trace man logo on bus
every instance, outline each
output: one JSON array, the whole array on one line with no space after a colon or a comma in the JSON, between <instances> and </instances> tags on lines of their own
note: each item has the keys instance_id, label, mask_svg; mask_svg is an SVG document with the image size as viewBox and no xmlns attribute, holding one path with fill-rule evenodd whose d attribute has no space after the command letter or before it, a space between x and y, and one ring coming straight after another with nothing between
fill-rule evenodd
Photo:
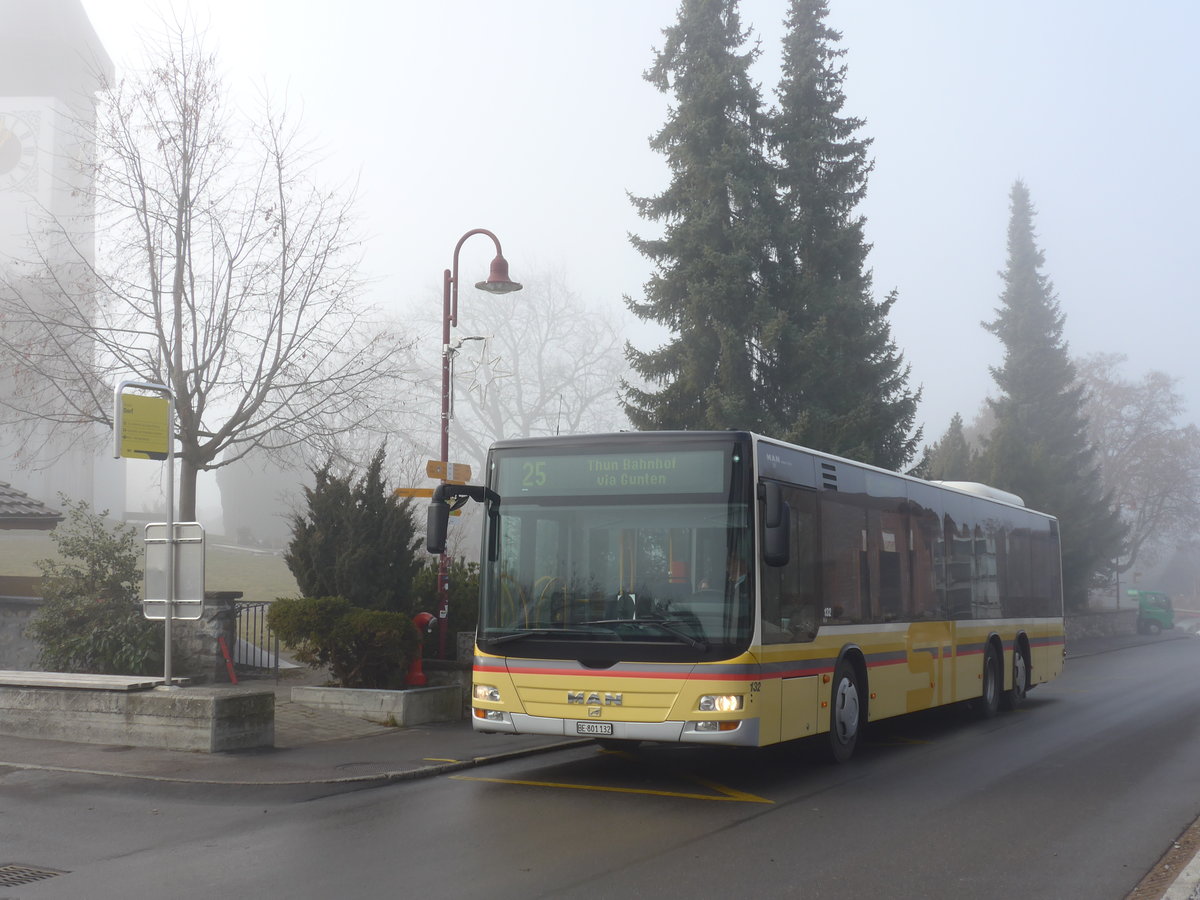
<instances>
[{"instance_id":1,"label":"man logo on bus","mask_svg":"<svg viewBox=\"0 0 1200 900\"><path fill-rule=\"evenodd\" d=\"M586 701L584 691L567 691L567 703L593 706L621 706L623 701L623 695L619 694L592 692L586 695Z\"/></svg>"}]
</instances>

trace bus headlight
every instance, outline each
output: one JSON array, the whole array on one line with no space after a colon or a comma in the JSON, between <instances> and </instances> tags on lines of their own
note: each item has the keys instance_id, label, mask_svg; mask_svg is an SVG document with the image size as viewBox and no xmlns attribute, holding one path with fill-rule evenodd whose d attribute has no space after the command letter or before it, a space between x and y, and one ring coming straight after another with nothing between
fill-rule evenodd
<instances>
[{"instance_id":1,"label":"bus headlight","mask_svg":"<svg viewBox=\"0 0 1200 900\"><path fill-rule=\"evenodd\" d=\"M733 712L743 709L743 695L704 695L699 698L698 710L705 712Z\"/></svg>"},{"instance_id":2,"label":"bus headlight","mask_svg":"<svg viewBox=\"0 0 1200 900\"><path fill-rule=\"evenodd\" d=\"M499 690L496 687L488 685L476 684L473 687L473 697L477 700L493 702L500 702L501 699Z\"/></svg>"}]
</instances>

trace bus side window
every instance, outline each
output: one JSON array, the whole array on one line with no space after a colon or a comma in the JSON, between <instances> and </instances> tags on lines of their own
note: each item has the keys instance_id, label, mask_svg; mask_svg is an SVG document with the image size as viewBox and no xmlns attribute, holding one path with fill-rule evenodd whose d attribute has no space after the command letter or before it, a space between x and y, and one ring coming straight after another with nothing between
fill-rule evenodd
<instances>
[{"instance_id":1,"label":"bus side window","mask_svg":"<svg viewBox=\"0 0 1200 900\"><path fill-rule=\"evenodd\" d=\"M779 567L760 565L762 608L762 643L808 642L815 638L819 620L818 567L816 521L816 496L814 491L785 486L781 492L790 512L790 534L791 546L787 564Z\"/></svg>"},{"instance_id":2,"label":"bus side window","mask_svg":"<svg viewBox=\"0 0 1200 900\"><path fill-rule=\"evenodd\" d=\"M820 496L820 514L822 582L822 621L828 624L851 624L863 622L869 615L871 596L871 578L868 548L868 531L864 492L851 490L847 477L837 491L823 491ZM839 475L844 476L856 474L843 468Z\"/></svg>"}]
</instances>

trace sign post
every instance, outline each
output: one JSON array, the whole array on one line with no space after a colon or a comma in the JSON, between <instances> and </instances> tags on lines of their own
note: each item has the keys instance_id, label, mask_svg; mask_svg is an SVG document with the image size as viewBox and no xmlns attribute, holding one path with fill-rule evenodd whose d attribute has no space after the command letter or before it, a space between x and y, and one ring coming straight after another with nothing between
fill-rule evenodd
<instances>
[{"instance_id":1,"label":"sign post","mask_svg":"<svg viewBox=\"0 0 1200 900\"><path fill-rule=\"evenodd\" d=\"M174 450L173 429L175 417L174 393L165 385L132 381L121 381L114 390L114 458L165 459L167 463L166 482L166 518L165 527L168 550L165 560L163 610L164 632L164 679L166 690L177 689L172 680L172 621L175 616L174 602L175 595ZM146 391L159 396L126 393L127 389Z\"/></svg>"}]
</instances>

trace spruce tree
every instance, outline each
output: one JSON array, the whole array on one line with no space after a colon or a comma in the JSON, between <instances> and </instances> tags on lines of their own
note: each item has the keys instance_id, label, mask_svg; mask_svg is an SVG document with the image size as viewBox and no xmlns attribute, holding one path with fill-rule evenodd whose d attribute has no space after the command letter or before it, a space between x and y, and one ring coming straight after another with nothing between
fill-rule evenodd
<instances>
[{"instance_id":1,"label":"spruce tree","mask_svg":"<svg viewBox=\"0 0 1200 900\"><path fill-rule=\"evenodd\" d=\"M864 196L873 164L867 157L871 139L858 136L864 120L844 115L845 50L837 47L842 35L826 26L827 0L791 0L784 41L782 78L777 91L780 105L772 123L772 139L778 162L778 183L787 221L777 255L780 261L779 296L764 321L763 343L767 349L762 370L772 432L796 442L888 468L899 468L912 456L921 434L912 430L920 394L907 388L909 369L892 339L887 317L897 298L894 291L878 304L873 298L866 260L870 247L864 237L865 220L855 209Z\"/></svg>"},{"instance_id":2,"label":"spruce tree","mask_svg":"<svg viewBox=\"0 0 1200 900\"><path fill-rule=\"evenodd\" d=\"M943 437L931 447L927 448L925 463L920 475L931 480L968 481L976 477L976 455L965 436L961 414L955 413Z\"/></svg>"},{"instance_id":3,"label":"spruce tree","mask_svg":"<svg viewBox=\"0 0 1200 900\"><path fill-rule=\"evenodd\" d=\"M773 214L776 204L771 168L764 155L766 122L760 91L748 74L758 49L746 49L748 34L741 29L736 0L682 0L676 24L664 30L665 42L645 78L675 101L666 123L651 141L651 148L665 155L672 179L661 195L632 199L641 217L662 224L661 238L630 237L634 246L655 266L641 302L627 298L628 307L639 317L665 325L673 334L662 347L646 353L627 345L627 358L648 387L624 384L624 406L635 426L650 429L760 427L762 419L760 307L772 273Z\"/></svg>"},{"instance_id":4,"label":"spruce tree","mask_svg":"<svg viewBox=\"0 0 1200 900\"><path fill-rule=\"evenodd\" d=\"M1018 179L1010 192L1011 212L1007 240L1007 266L1002 274L1004 285L995 319L983 326L1002 341L1005 353L1002 365L991 370L1001 396L988 400L996 419L984 456L985 481L1021 496L1029 506L1053 514L1060 519L1064 589L1070 608L1086 606L1088 587L1098 575L1109 573L1121 551L1124 529L1103 487L1094 449L1088 441L1083 392L1063 338L1065 320L1048 277L1041 271L1045 257L1036 242L1033 208L1027 186Z\"/></svg>"}]
</instances>

